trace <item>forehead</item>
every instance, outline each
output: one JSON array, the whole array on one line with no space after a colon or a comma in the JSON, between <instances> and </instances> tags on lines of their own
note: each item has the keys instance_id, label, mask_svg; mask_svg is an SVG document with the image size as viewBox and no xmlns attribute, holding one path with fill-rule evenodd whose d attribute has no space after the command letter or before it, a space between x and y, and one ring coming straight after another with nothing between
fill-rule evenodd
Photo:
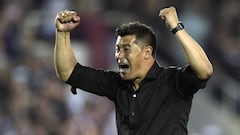
<instances>
[{"instance_id":1,"label":"forehead","mask_svg":"<svg viewBox=\"0 0 240 135\"><path fill-rule=\"evenodd\" d=\"M125 36L118 36L116 42L116 46L127 45L128 44L129 45L133 44L136 39L136 36L134 35L127 35Z\"/></svg>"}]
</instances>

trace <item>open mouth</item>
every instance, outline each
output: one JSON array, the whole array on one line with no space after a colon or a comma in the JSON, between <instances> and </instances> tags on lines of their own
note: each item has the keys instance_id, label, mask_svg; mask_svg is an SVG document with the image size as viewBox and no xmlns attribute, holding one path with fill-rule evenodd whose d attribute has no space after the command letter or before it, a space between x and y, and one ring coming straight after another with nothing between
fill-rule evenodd
<instances>
[{"instance_id":1,"label":"open mouth","mask_svg":"<svg viewBox=\"0 0 240 135\"><path fill-rule=\"evenodd\" d=\"M121 64L123 65L119 65L119 68L124 68L122 69L129 68L129 65L125 64Z\"/></svg>"},{"instance_id":2,"label":"open mouth","mask_svg":"<svg viewBox=\"0 0 240 135\"><path fill-rule=\"evenodd\" d=\"M127 64L119 64L119 69L121 73L125 73L129 71L130 66Z\"/></svg>"}]
</instances>

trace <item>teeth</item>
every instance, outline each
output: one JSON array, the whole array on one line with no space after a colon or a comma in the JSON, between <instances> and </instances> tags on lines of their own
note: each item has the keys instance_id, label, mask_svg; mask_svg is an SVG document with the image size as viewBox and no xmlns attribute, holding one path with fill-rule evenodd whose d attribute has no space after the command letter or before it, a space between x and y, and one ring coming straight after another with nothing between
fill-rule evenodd
<instances>
[{"instance_id":1,"label":"teeth","mask_svg":"<svg viewBox=\"0 0 240 135\"><path fill-rule=\"evenodd\" d=\"M129 66L130 65L125 64L123 65L119 65L119 70L121 73L128 72Z\"/></svg>"},{"instance_id":2,"label":"teeth","mask_svg":"<svg viewBox=\"0 0 240 135\"><path fill-rule=\"evenodd\" d=\"M128 71L128 69L126 68L121 68L119 69L120 73L127 73Z\"/></svg>"},{"instance_id":3,"label":"teeth","mask_svg":"<svg viewBox=\"0 0 240 135\"><path fill-rule=\"evenodd\" d=\"M121 67L119 70L122 74L123 70Z\"/></svg>"}]
</instances>

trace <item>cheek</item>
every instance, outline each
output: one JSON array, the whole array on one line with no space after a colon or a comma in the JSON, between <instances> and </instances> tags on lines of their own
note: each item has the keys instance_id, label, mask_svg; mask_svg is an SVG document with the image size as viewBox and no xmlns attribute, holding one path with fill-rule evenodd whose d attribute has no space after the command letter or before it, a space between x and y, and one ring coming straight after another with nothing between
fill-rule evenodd
<instances>
[{"instance_id":1,"label":"cheek","mask_svg":"<svg viewBox=\"0 0 240 135\"><path fill-rule=\"evenodd\" d=\"M135 57L131 57L131 60L132 68L136 70L139 69L140 69L140 68L144 61L144 57L140 54L138 55L133 56Z\"/></svg>"}]
</instances>

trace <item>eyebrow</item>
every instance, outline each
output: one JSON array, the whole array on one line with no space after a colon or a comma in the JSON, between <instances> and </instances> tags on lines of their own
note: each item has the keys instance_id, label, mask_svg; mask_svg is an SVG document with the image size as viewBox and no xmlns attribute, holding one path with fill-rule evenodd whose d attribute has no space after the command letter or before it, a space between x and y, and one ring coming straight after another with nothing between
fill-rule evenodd
<instances>
[{"instance_id":1,"label":"eyebrow","mask_svg":"<svg viewBox=\"0 0 240 135\"><path fill-rule=\"evenodd\" d=\"M129 44L117 44L116 47L127 47L125 46L130 47L132 46Z\"/></svg>"}]
</instances>

